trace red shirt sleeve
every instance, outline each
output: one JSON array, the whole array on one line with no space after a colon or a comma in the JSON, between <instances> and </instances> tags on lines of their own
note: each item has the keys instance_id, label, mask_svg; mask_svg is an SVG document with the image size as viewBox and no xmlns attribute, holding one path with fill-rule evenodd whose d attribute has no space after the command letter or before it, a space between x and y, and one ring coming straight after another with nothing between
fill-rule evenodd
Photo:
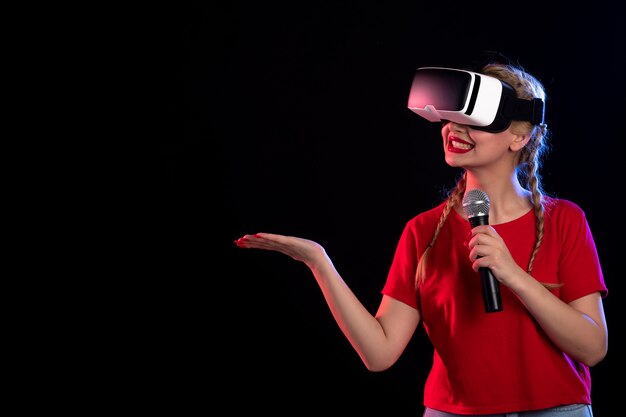
<instances>
[{"instance_id":1,"label":"red shirt sleeve","mask_svg":"<svg viewBox=\"0 0 626 417\"><path fill-rule=\"evenodd\" d=\"M411 219L405 226L397 245L395 253L382 294L389 296L405 303L419 310L419 289L416 285L416 274L419 257L425 250L431 239L444 206L445 202L438 206Z\"/></svg>"},{"instance_id":2,"label":"red shirt sleeve","mask_svg":"<svg viewBox=\"0 0 626 417\"><path fill-rule=\"evenodd\" d=\"M564 284L560 291L562 301L569 302L598 290L604 298L608 293L593 236L583 210L575 204L566 200L561 200L560 204L555 209L553 214L560 234L561 248L558 273L560 282Z\"/></svg>"},{"instance_id":3,"label":"red shirt sleeve","mask_svg":"<svg viewBox=\"0 0 626 417\"><path fill-rule=\"evenodd\" d=\"M408 222L405 227L398 242L393 260L388 275L386 282L381 293L403 302L411 307L418 308L417 299L417 293L415 284L417 261L417 246L415 233L414 229L411 225L412 222Z\"/></svg>"}]
</instances>

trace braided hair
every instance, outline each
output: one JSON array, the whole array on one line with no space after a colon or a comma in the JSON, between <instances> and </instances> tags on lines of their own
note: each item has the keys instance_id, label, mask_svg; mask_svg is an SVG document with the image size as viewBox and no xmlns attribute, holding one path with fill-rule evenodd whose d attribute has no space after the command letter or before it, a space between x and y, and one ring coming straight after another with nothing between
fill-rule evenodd
<instances>
[{"instance_id":1,"label":"braided hair","mask_svg":"<svg viewBox=\"0 0 626 417\"><path fill-rule=\"evenodd\" d=\"M540 171L544 157L549 149L548 139L549 133L546 124L533 125L526 121L513 121L510 128L513 133L523 135L529 134L530 139L525 147L520 150L516 173L522 186L531 192L531 202L533 206L536 218L535 233L535 244L527 268L528 274L532 272L533 264L543 240L544 218L544 192L542 186ZM491 76L507 83L513 87L516 92L517 97L525 99L540 98L545 101L546 97L545 89L540 81L519 66L511 63L489 63L482 68L481 73ZM426 279L426 267L431 249L436 242L439 233L453 208L462 200L466 187L466 173L464 173L457 182L455 187L448 193L445 205L430 242L428 246L419 259L416 274L416 284L418 285ZM552 287L549 283L544 285Z\"/></svg>"}]
</instances>

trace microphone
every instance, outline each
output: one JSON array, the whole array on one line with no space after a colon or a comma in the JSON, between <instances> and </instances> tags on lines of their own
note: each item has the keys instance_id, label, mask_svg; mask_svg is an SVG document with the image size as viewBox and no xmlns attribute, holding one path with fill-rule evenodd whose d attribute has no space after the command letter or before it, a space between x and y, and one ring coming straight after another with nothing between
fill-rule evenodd
<instances>
[{"instance_id":1,"label":"microphone","mask_svg":"<svg viewBox=\"0 0 626 417\"><path fill-rule=\"evenodd\" d=\"M483 190L473 189L465 192L462 204L464 212L467 216L471 226L473 228L479 225L488 225L490 201L487 195ZM489 268L481 267L479 269L482 285L483 300L486 313L497 312L502 310L502 306L499 283Z\"/></svg>"}]
</instances>

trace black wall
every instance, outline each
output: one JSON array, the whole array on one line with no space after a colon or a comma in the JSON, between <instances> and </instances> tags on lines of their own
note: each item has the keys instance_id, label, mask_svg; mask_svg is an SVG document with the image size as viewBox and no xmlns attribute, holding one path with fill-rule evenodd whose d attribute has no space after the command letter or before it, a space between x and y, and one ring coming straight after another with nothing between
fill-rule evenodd
<instances>
[{"instance_id":1,"label":"black wall","mask_svg":"<svg viewBox=\"0 0 626 417\"><path fill-rule=\"evenodd\" d=\"M445 164L437 125L431 125L405 108L408 92L416 67L434 65L465 66L484 50L499 50L542 80L548 91L546 118L552 133L552 149L542 170L546 192L577 202L586 212L595 237L610 293L605 302L611 342L606 360L593 368L595 412L600 417L620 403L609 391L609 377L623 367L619 304L624 286L616 265L623 249L621 228L623 148L626 139L624 61L625 3L599 0L578 8L546 6L546 2L522 2L505 7L473 3L362 1L325 4L293 2L285 5L189 2L157 10L145 36L153 70L160 80L153 85L162 112L152 125L157 134L146 151L153 164L147 176L158 220L152 230L154 280L150 284L152 321L145 337L148 361L161 356L148 373L159 394L146 394L153 404L176 408L194 405L212 410L219 405L238 411L281 413L337 411L363 415L417 416L422 410L422 391L432 353L421 327L397 364L385 373L368 373L334 322L308 268L280 254L238 249L232 241L246 233L275 232L310 238L323 244L343 277L369 310L375 312L399 234L408 219L438 203L459 173Z\"/></svg>"}]
</instances>

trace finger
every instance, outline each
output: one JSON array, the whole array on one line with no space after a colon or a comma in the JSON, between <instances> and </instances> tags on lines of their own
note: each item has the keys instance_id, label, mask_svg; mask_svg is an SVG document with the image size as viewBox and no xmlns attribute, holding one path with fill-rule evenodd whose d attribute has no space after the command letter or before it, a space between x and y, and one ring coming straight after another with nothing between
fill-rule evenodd
<instances>
[{"instance_id":1,"label":"finger","mask_svg":"<svg viewBox=\"0 0 626 417\"><path fill-rule=\"evenodd\" d=\"M491 268L489 262L483 257L481 257L477 259L472 263L472 269L477 272L481 268Z\"/></svg>"},{"instance_id":2,"label":"finger","mask_svg":"<svg viewBox=\"0 0 626 417\"><path fill-rule=\"evenodd\" d=\"M472 235L482 234L488 236L493 237L497 237L498 235L497 231L491 226L489 225L481 225L474 227L471 231Z\"/></svg>"},{"instance_id":3,"label":"finger","mask_svg":"<svg viewBox=\"0 0 626 417\"><path fill-rule=\"evenodd\" d=\"M472 248L478 246L497 246L500 240L496 237L487 234L479 233L472 238L469 243L471 249Z\"/></svg>"},{"instance_id":4,"label":"finger","mask_svg":"<svg viewBox=\"0 0 626 417\"><path fill-rule=\"evenodd\" d=\"M489 227L488 225L478 225L471 229L472 236L473 235L474 235L482 233L486 233Z\"/></svg>"},{"instance_id":5,"label":"finger","mask_svg":"<svg viewBox=\"0 0 626 417\"><path fill-rule=\"evenodd\" d=\"M478 260L476 259L483 258L489 256L493 254L493 250L487 245L482 244L484 245L477 245L472 248L470 252L470 259L472 262Z\"/></svg>"},{"instance_id":6,"label":"finger","mask_svg":"<svg viewBox=\"0 0 626 417\"><path fill-rule=\"evenodd\" d=\"M253 247L258 248L266 245L267 241L262 234L255 234L253 235L247 234L235 240L234 243L238 246L244 248L248 248Z\"/></svg>"},{"instance_id":7,"label":"finger","mask_svg":"<svg viewBox=\"0 0 626 417\"><path fill-rule=\"evenodd\" d=\"M244 248L252 247L251 246L252 243L250 239L250 235L245 235L235 240L234 239L234 243L239 247Z\"/></svg>"},{"instance_id":8,"label":"finger","mask_svg":"<svg viewBox=\"0 0 626 417\"><path fill-rule=\"evenodd\" d=\"M480 245L481 237L483 235L479 234L475 234L470 240L468 244L469 248L472 249L477 246Z\"/></svg>"}]
</instances>

